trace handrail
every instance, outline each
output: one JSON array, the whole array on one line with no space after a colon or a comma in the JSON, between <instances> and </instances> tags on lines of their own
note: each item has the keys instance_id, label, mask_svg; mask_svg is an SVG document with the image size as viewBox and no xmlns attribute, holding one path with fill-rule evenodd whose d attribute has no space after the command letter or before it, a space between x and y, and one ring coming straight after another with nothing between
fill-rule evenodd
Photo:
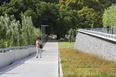
<instances>
[{"instance_id":1,"label":"handrail","mask_svg":"<svg viewBox=\"0 0 116 77\"><path fill-rule=\"evenodd\" d=\"M88 34L99 37L105 39L116 42L116 35L114 34L110 34L101 32L90 30L82 29L78 29L78 31L84 33Z\"/></svg>"},{"instance_id":2,"label":"handrail","mask_svg":"<svg viewBox=\"0 0 116 77\"><path fill-rule=\"evenodd\" d=\"M31 45L27 46L14 46L6 48L0 48L0 51L2 51L2 53L7 52L10 50L22 49L26 49L30 47L35 47L35 45Z\"/></svg>"},{"instance_id":3,"label":"handrail","mask_svg":"<svg viewBox=\"0 0 116 77\"><path fill-rule=\"evenodd\" d=\"M85 28L86 30L90 30L100 32L111 34L116 34L115 29L115 28L110 29L112 28L92 28L94 29L89 28Z\"/></svg>"}]
</instances>

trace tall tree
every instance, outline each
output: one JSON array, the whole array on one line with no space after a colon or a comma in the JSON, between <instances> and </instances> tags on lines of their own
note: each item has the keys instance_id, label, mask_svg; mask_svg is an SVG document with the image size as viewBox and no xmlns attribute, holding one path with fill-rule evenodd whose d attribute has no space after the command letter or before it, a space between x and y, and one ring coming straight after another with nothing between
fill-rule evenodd
<instances>
[{"instance_id":1,"label":"tall tree","mask_svg":"<svg viewBox=\"0 0 116 77\"><path fill-rule=\"evenodd\" d=\"M71 10L70 8L66 8L64 9L60 9L59 12L58 24L57 28L56 32L57 30L57 34L60 38L61 37L66 34L67 34L69 29L71 28L75 28L79 26L77 26L78 20L78 15L76 10ZM61 36L60 37L60 35L61 35Z\"/></svg>"},{"instance_id":2,"label":"tall tree","mask_svg":"<svg viewBox=\"0 0 116 77\"><path fill-rule=\"evenodd\" d=\"M39 24L50 25L49 28L50 29L49 32L52 31L54 34L54 32L56 29L54 31L54 29L57 25L57 19L59 14L58 9L59 9L57 5L55 3L51 3L41 2L41 3L36 5L37 14L38 16L38 20Z\"/></svg>"},{"instance_id":3,"label":"tall tree","mask_svg":"<svg viewBox=\"0 0 116 77\"><path fill-rule=\"evenodd\" d=\"M115 23L116 19L116 5L114 3L113 5L106 9L103 15L103 25L106 29L107 27L114 28L112 27L116 26L116 21Z\"/></svg>"}]
</instances>

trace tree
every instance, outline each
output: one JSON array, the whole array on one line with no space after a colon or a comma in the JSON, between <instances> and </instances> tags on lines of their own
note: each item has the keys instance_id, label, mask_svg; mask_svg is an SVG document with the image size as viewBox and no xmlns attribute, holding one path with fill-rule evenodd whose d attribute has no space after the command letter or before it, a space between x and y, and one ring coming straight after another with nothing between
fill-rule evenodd
<instances>
[{"instance_id":1,"label":"tree","mask_svg":"<svg viewBox=\"0 0 116 77\"><path fill-rule=\"evenodd\" d=\"M11 1L12 0L0 0L0 5L2 5L5 1L7 3Z\"/></svg>"},{"instance_id":2,"label":"tree","mask_svg":"<svg viewBox=\"0 0 116 77\"><path fill-rule=\"evenodd\" d=\"M88 28L92 27L90 28L97 27L102 27L102 25L103 25L101 21L102 21L102 14L104 13L104 9L110 6L111 4L116 2L116 0L59 0L60 8L64 8L62 9L69 7L74 10L77 10L79 14L79 22L78 26L82 28L87 28L90 27Z\"/></svg>"},{"instance_id":3,"label":"tree","mask_svg":"<svg viewBox=\"0 0 116 77\"><path fill-rule=\"evenodd\" d=\"M15 46L19 45L19 29L20 25L19 21L16 21L15 17L12 15L9 17L6 13L5 16L1 16L0 19L1 19L0 22L1 23L0 26L1 27L0 32L1 37L0 38L1 45L2 47Z\"/></svg>"},{"instance_id":4,"label":"tree","mask_svg":"<svg viewBox=\"0 0 116 77\"><path fill-rule=\"evenodd\" d=\"M65 8L69 6L73 9L80 10L84 7L88 6L86 7L91 8L92 8L97 11L101 11L105 9L103 8L106 8L110 6L111 4L116 2L116 0L59 0L59 3L61 8Z\"/></svg>"},{"instance_id":5,"label":"tree","mask_svg":"<svg viewBox=\"0 0 116 77\"><path fill-rule=\"evenodd\" d=\"M75 28L79 26L77 26L78 20L78 15L76 10L72 10L69 8L65 8L67 9L60 9L59 12L58 24L57 28L56 32L57 30L57 35L60 37L58 38L63 37L65 37L63 36L69 32L67 31L71 28Z\"/></svg>"},{"instance_id":6,"label":"tree","mask_svg":"<svg viewBox=\"0 0 116 77\"><path fill-rule=\"evenodd\" d=\"M103 25L106 29L107 27L114 28L112 27L116 26L116 21L115 23L116 19L116 5L114 3L113 5L106 9L103 15Z\"/></svg>"},{"instance_id":7,"label":"tree","mask_svg":"<svg viewBox=\"0 0 116 77\"><path fill-rule=\"evenodd\" d=\"M49 3L58 3L60 1L58 0L41 0L41 1Z\"/></svg>"},{"instance_id":8,"label":"tree","mask_svg":"<svg viewBox=\"0 0 116 77\"><path fill-rule=\"evenodd\" d=\"M0 43L2 48L5 48L11 46L25 46L34 44L35 42L36 37L40 36L41 38L40 33L41 35L40 30L40 29L35 28L33 25L31 17L25 16L22 14L22 23L21 23L17 20L15 19L14 15L7 16L9 15L5 14L4 16L0 16Z\"/></svg>"},{"instance_id":9,"label":"tree","mask_svg":"<svg viewBox=\"0 0 116 77\"><path fill-rule=\"evenodd\" d=\"M22 0L12 0L8 3L4 3L0 8L0 15L5 15L6 14L10 15L14 15L16 19L16 20L20 20L21 22L21 11L24 12L24 5L23 7L24 3L23 5Z\"/></svg>"},{"instance_id":10,"label":"tree","mask_svg":"<svg viewBox=\"0 0 116 77\"><path fill-rule=\"evenodd\" d=\"M89 28L98 27L102 27L102 21L101 17L98 12L97 13L94 9L86 7L83 7L83 9L78 11L79 17L79 22L78 22L80 27L83 28Z\"/></svg>"},{"instance_id":11,"label":"tree","mask_svg":"<svg viewBox=\"0 0 116 77\"><path fill-rule=\"evenodd\" d=\"M39 28L42 24L47 25L49 25L48 30L49 28L48 33L48 34L52 32L53 34L55 32L57 24L57 19L59 14L58 10L58 6L54 3L52 3L40 2L40 4L37 4L36 7L38 17L38 21L40 25L39 24Z\"/></svg>"},{"instance_id":12,"label":"tree","mask_svg":"<svg viewBox=\"0 0 116 77\"><path fill-rule=\"evenodd\" d=\"M74 39L74 30L71 28L68 32L69 36L68 34L69 39L70 44Z\"/></svg>"},{"instance_id":13,"label":"tree","mask_svg":"<svg viewBox=\"0 0 116 77\"><path fill-rule=\"evenodd\" d=\"M20 20L21 23L21 12L25 14L26 16L30 16L31 15L33 20L34 26L38 26L38 22L37 24L38 20L37 22L36 8L36 4L39 3L39 0L12 0L8 3L4 3L0 8L0 15L8 14L9 15L14 15L16 19L16 20Z\"/></svg>"},{"instance_id":14,"label":"tree","mask_svg":"<svg viewBox=\"0 0 116 77\"><path fill-rule=\"evenodd\" d=\"M31 16L33 21L34 26L37 27L38 27L39 23L38 22L39 19L35 11L32 10L34 9L28 8L24 13L25 16Z\"/></svg>"}]
</instances>

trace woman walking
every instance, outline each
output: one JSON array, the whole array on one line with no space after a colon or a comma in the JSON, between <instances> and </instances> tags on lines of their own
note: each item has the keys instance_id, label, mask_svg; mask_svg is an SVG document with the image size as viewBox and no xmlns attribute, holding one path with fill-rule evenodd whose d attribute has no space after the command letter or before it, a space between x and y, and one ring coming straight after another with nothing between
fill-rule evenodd
<instances>
[{"instance_id":1,"label":"woman walking","mask_svg":"<svg viewBox=\"0 0 116 77\"><path fill-rule=\"evenodd\" d=\"M40 53L40 58L42 58L42 49L43 47L42 42L39 37L37 37L36 42L36 57L37 59Z\"/></svg>"}]
</instances>

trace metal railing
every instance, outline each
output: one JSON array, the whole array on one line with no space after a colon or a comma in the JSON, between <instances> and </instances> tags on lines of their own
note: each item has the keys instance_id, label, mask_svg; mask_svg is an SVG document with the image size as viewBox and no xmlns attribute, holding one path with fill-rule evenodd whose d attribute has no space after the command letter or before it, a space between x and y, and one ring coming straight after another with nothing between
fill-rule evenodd
<instances>
[{"instance_id":1,"label":"metal railing","mask_svg":"<svg viewBox=\"0 0 116 77\"><path fill-rule=\"evenodd\" d=\"M0 48L0 50L2 53L9 52L11 50L24 49L30 48L31 47L35 47L35 45L30 45L28 46L17 46L5 48Z\"/></svg>"},{"instance_id":2,"label":"metal railing","mask_svg":"<svg viewBox=\"0 0 116 77\"><path fill-rule=\"evenodd\" d=\"M93 30L82 29L78 29L79 32L81 32L95 36L99 37L113 41L115 41L116 43L116 35L115 34L111 34L103 32L101 32Z\"/></svg>"},{"instance_id":3,"label":"metal railing","mask_svg":"<svg viewBox=\"0 0 116 77\"><path fill-rule=\"evenodd\" d=\"M115 28L110 29L112 28L96 28L90 29L92 28L87 28L84 30L90 30L100 32L111 34L116 34L116 28L114 27Z\"/></svg>"}]
</instances>

